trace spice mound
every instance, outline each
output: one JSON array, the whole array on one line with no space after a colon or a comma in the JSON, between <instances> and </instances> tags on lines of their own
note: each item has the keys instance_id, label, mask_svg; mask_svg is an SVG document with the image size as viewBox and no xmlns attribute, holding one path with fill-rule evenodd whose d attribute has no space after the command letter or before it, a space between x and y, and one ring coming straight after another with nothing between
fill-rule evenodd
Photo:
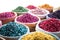
<instances>
[{"instance_id":1,"label":"spice mound","mask_svg":"<svg viewBox=\"0 0 60 40\"><path fill-rule=\"evenodd\" d=\"M35 33L27 34L26 36L22 36L24 37L20 40L56 40L56 38L51 35L41 32L33 32Z\"/></svg>"},{"instance_id":2,"label":"spice mound","mask_svg":"<svg viewBox=\"0 0 60 40\"><path fill-rule=\"evenodd\" d=\"M50 14L48 14L48 17L52 18L56 18L60 19L60 10L58 10Z\"/></svg>"},{"instance_id":3,"label":"spice mound","mask_svg":"<svg viewBox=\"0 0 60 40\"><path fill-rule=\"evenodd\" d=\"M16 12L27 12L29 11L25 8L21 6L19 6L15 9L11 11Z\"/></svg>"},{"instance_id":4,"label":"spice mound","mask_svg":"<svg viewBox=\"0 0 60 40\"><path fill-rule=\"evenodd\" d=\"M30 9L35 9L37 8L33 5L28 5L27 8Z\"/></svg>"},{"instance_id":5,"label":"spice mound","mask_svg":"<svg viewBox=\"0 0 60 40\"><path fill-rule=\"evenodd\" d=\"M42 21L43 22L39 23L39 27L46 31L51 32L56 32L60 31L60 20L54 18L50 18L50 19Z\"/></svg>"},{"instance_id":6,"label":"spice mound","mask_svg":"<svg viewBox=\"0 0 60 40\"><path fill-rule=\"evenodd\" d=\"M10 22L4 25L0 28L0 35L11 37L21 36L25 34L27 31L27 29L24 25L15 23L16 22Z\"/></svg>"},{"instance_id":7,"label":"spice mound","mask_svg":"<svg viewBox=\"0 0 60 40\"><path fill-rule=\"evenodd\" d=\"M32 15L28 13L25 14L21 16L17 17L17 21L19 22L26 23L31 23L39 21L39 19L35 16Z\"/></svg>"},{"instance_id":8,"label":"spice mound","mask_svg":"<svg viewBox=\"0 0 60 40\"><path fill-rule=\"evenodd\" d=\"M2 12L4 13L0 13L0 19L10 18L11 17L16 15L12 12Z\"/></svg>"}]
</instances>

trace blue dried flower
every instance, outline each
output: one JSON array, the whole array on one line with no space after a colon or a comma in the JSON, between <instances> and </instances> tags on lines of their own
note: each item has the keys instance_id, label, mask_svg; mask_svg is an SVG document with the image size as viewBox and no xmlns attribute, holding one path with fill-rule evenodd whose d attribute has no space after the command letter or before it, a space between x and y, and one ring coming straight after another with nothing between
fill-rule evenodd
<instances>
[{"instance_id":1,"label":"blue dried flower","mask_svg":"<svg viewBox=\"0 0 60 40\"><path fill-rule=\"evenodd\" d=\"M0 28L0 34L4 36L19 36L24 35L27 31L28 30L24 25L15 23L16 22L11 22L7 23L7 24L2 26L2 28Z\"/></svg>"}]
</instances>

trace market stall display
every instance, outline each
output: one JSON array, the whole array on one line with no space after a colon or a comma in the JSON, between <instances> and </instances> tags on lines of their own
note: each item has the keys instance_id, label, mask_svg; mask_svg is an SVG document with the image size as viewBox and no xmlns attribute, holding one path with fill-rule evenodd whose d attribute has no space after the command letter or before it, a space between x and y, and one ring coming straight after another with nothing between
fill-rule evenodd
<instances>
[{"instance_id":1,"label":"market stall display","mask_svg":"<svg viewBox=\"0 0 60 40\"><path fill-rule=\"evenodd\" d=\"M32 5L28 5L24 7L23 6L19 6L11 11L4 12L0 12L0 37L2 37L6 40L60 40L60 11L59 7L57 11L56 9L55 12L53 6L51 6L48 4L43 4L45 5L40 5L39 7ZM44 20L43 21L43 19L44 19Z\"/></svg>"}]
</instances>

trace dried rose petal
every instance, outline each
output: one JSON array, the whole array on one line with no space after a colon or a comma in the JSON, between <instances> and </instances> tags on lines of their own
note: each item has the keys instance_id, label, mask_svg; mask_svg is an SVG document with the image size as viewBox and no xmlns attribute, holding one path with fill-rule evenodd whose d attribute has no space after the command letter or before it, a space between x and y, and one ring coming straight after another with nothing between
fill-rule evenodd
<instances>
[{"instance_id":1,"label":"dried rose petal","mask_svg":"<svg viewBox=\"0 0 60 40\"><path fill-rule=\"evenodd\" d=\"M39 27L43 29L44 30L51 32L55 32L60 31L60 20L53 18L46 20L41 22L40 24L39 22Z\"/></svg>"},{"instance_id":2,"label":"dried rose petal","mask_svg":"<svg viewBox=\"0 0 60 40\"><path fill-rule=\"evenodd\" d=\"M35 22L39 20L36 16L32 16L31 14L27 13L17 18L17 21L25 23L30 23Z\"/></svg>"},{"instance_id":3,"label":"dried rose petal","mask_svg":"<svg viewBox=\"0 0 60 40\"><path fill-rule=\"evenodd\" d=\"M32 5L28 5L27 8L30 9L36 9L36 7Z\"/></svg>"},{"instance_id":4,"label":"dried rose petal","mask_svg":"<svg viewBox=\"0 0 60 40\"><path fill-rule=\"evenodd\" d=\"M2 12L4 13L0 13L0 19L1 19L9 18L15 15L13 12Z\"/></svg>"},{"instance_id":5,"label":"dried rose petal","mask_svg":"<svg viewBox=\"0 0 60 40\"><path fill-rule=\"evenodd\" d=\"M36 9L35 9L31 11L30 12L37 15L45 15L46 13L46 11L38 8Z\"/></svg>"}]
</instances>

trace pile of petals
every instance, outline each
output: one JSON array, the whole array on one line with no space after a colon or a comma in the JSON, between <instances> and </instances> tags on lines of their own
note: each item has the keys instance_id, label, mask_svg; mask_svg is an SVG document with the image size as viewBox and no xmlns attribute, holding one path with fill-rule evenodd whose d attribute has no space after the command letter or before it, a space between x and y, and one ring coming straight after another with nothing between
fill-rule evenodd
<instances>
[{"instance_id":1,"label":"pile of petals","mask_svg":"<svg viewBox=\"0 0 60 40\"><path fill-rule=\"evenodd\" d=\"M30 23L37 22L39 19L35 16L32 15L28 13L27 13L23 15L18 17L17 20L18 21L24 23Z\"/></svg>"},{"instance_id":2,"label":"pile of petals","mask_svg":"<svg viewBox=\"0 0 60 40\"><path fill-rule=\"evenodd\" d=\"M34 32L29 34L28 34L24 36L21 40L56 40L56 38L49 34L48 34L41 32Z\"/></svg>"},{"instance_id":3,"label":"pile of petals","mask_svg":"<svg viewBox=\"0 0 60 40\"><path fill-rule=\"evenodd\" d=\"M48 15L48 17L52 18L56 18L60 19L60 10L58 10Z\"/></svg>"},{"instance_id":4,"label":"pile of petals","mask_svg":"<svg viewBox=\"0 0 60 40\"><path fill-rule=\"evenodd\" d=\"M52 32L56 32L60 31L60 20L53 18L46 20L41 22L40 24L39 22L39 27L46 31Z\"/></svg>"},{"instance_id":5,"label":"pile of petals","mask_svg":"<svg viewBox=\"0 0 60 40\"><path fill-rule=\"evenodd\" d=\"M35 9L37 8L33 5L28 5L27 8L30 9Z\"/></svg>"},{"instance_id":6,"label":"pile of petals","mask_svg":"<svg viewBox=\"0 0 60 40\"><path fill-rule=\"evenodd\" d=\"M11 11L16 12L27 12L29 11L25 8L21 6L19 6L15 9Z\"/></svg>"},{"instance_id":7,"label":"pile of petals","mask_svg":"<svg viewBox=\"0 0 60 40\"><path fill-rule=\"evenodd\" d=\"M45 11L41 9L37 8L38 9L35 9L31 11L30 12L37 15L42 15L46 14L46 11Z\"/></svg>"},{"instance_id":8,"label":"pile of petals","mask_svg":"<svg viewBox=\"0 0 60 40\"><path fill-rule=\"evenodd\" d=\"M10 18L11 17L16 15L12 12L2 12L4 13L0 13L0 19Z\"/></svg>"},{"instance_id":9,"label":"pile of petals","mask_svg":"<svg viewBox=\"0 0 60 40\"><path fill-rule=\"evenodd\" d=\"M27 31L27 29L24 25L15 23L16 22L10 22L4 25L0 28L0 35L7 36L11 37L10 36L12 37L24 35Z\"/></svg>"}]
</instances>

